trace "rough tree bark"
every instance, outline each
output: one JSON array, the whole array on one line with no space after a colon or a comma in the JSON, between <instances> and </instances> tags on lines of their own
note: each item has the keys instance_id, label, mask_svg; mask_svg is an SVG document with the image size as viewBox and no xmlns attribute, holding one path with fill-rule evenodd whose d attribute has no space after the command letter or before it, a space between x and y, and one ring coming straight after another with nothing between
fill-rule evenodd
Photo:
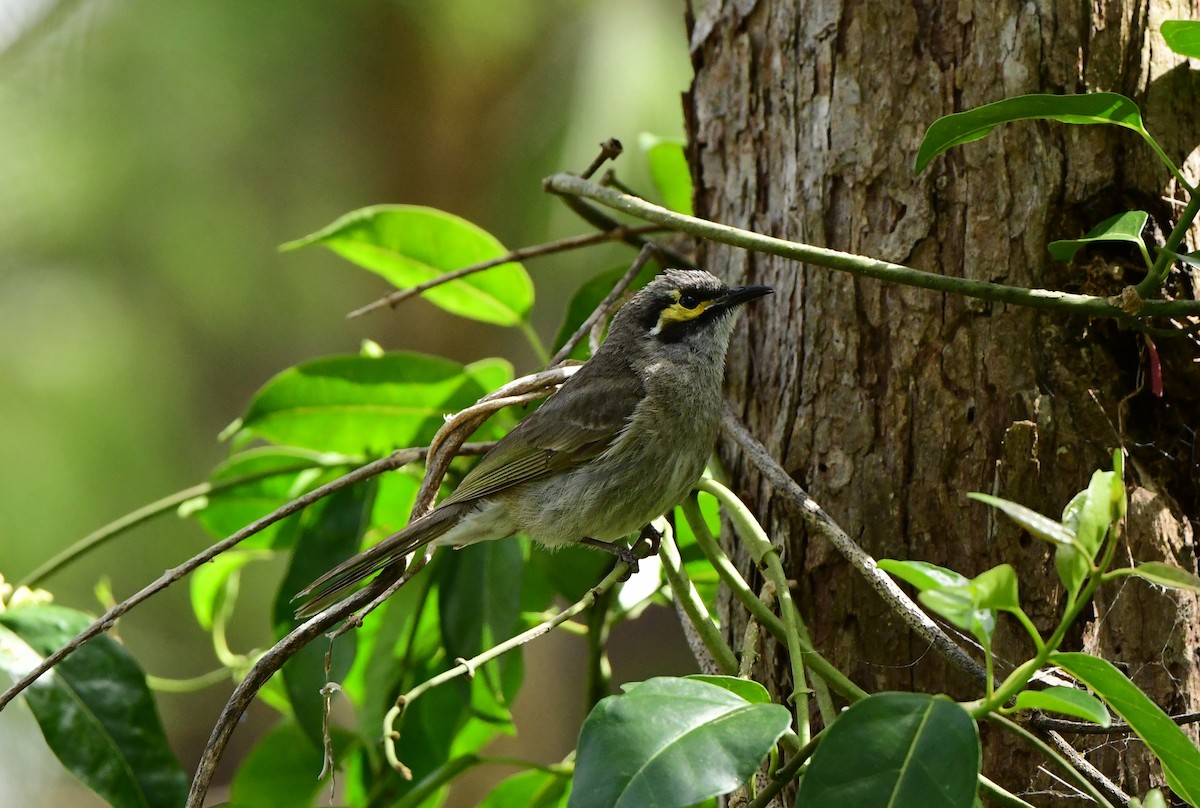
<instances>
[{"instance_id":1,"label":"rough tree bark","mask_svg":"<svg viewBox=\"0 0 1200 808\"><path fill-rule=\"evenodd\" d=\"M685 98L697 215L773 235L896 261L943 273L1024 286L1112 294L1140 278L1130 253L1092 251L1070 267L1050 260L1047 242L1077 236L1108 215L1133 207L1149 210L1163 229L1173 220L1167 172L1135 135L1112 128L1023 122L951 152L914 179L913 158L926 127L940 116L1022 93L1112 90L1132 96L1172 158L1182 162L1200 139L1197 73L1168 51L1157 30L1163 19L1197 17L1197 2L940 2L929 0L871 4L834 0L712 0L688 13L695 81ZM986 490L1055 516L1119 444L1131 452L1130 556L1196 569L1194 527L1198 504L1196 343L1159 340L1166 390L1160 399L1142 385L1147 350L1140 334L1113 325L903 288L709 244L701 261L731 281L773 284L778 293L756 311L730 353L729 391L744 420L786 468L872 556L931 561L971 576L1005 561L1018 567L1024 608L1047 630L1058 613L1061 597L1048 548L963 494ZM832 548L807 539L793 514L728 443L721 448L737 484L784 551L817 645L867 690L914 689L975 698L977 689L909 635ZM1200 709L1200 623L1196 599L1131 582L1104 587L1096 608L1069 641L1114 660L1171 713ZM985 772L1040 804L1073 804L1020 744L984 727ZM1091 760L1133 794L1161 782L1135 742L1080 738ZM1011 631L997 646L1001 659L1023 660L1031 650ZM785 664L761 672L776 693L788 693ZM746 616L727 602L723 617L736 637Z\"/></svg>"}]
</instances>

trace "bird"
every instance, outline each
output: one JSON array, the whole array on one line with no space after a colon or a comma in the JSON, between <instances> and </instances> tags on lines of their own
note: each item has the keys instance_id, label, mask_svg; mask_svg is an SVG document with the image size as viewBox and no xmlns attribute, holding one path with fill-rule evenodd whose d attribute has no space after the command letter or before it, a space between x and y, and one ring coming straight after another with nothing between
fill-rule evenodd
<instances>
[{"instance_id":1,"label":"bird","mask_svg":"<svg viewBox=\"0 0 1200 808\"><path fill-rule=\"evenodd\" d=\"M653 536L650 523L684 499L701 476L714 447L721 413L725 359L740 306L774 291L769 287L754 285L731 288L708 271L667 268L616 311L605 340L589 360L487 452L446 500L396 533L328 571L295 595L297 619L310 617L343 598L362 581L386 569L400 570L407 556L427 544L455 547L522 534L550 549L579 543L605 550L636 566L636 555L618 541L641 529Z\"/></svg>"}]
</instances>

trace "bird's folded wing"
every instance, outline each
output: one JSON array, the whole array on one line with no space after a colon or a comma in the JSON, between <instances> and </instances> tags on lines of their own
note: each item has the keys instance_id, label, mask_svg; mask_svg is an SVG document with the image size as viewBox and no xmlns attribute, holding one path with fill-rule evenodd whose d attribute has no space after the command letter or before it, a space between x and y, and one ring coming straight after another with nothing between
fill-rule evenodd
<instances>
[{"instance_id":1,"label":"bird's folded wing","mask_svg":"<svg viewBox=\"0 0 1200 808\"><path fill-rule=\"evenodd\" d=\"M597 384L588 372L590 365L585 365L578 374L545 402L539 410L523 420L484 457L466 476L445 504L481 498L548 474L565 470L585 462L604 452L622 432L645 393L640 379L633 373L613 374L616 378Z\"/></svg>"}]
</instances>

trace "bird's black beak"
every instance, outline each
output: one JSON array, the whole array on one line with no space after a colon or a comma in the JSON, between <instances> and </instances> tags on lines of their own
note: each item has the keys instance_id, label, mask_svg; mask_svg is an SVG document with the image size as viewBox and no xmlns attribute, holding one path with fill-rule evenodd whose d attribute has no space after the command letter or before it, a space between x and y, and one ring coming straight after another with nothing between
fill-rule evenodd
<instances>
[{"instance_id":1,"label":"bird's black beak","mask_svg":"<svg viewBox=\"0 0 1200 808\"><path fill-rule=\"evenodd\" d=\"M760 285L754 285L735 288L713 301L714 305L723 309L730 309L773 292L773 288Z\"/></svg>"}]
</instances>

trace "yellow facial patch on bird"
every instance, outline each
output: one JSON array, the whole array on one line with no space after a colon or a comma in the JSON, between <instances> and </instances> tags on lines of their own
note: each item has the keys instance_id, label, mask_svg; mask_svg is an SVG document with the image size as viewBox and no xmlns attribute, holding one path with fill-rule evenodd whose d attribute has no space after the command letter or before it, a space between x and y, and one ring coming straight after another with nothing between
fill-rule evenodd
<instances>
[{"instance_id":1,"label":"yellow facial patch on bird","mask_svg":"<svg viewBox=\"0 0 1200 808\"><path fill-rule=\"evenodd\" d=\"M702 299L693 293L676 290L672 290L670 294L675 301L663 309L656 324L650 333L654 335L661 333L664 328L671 324L690 321L700 316L714 301L709 299Z\"/></svg>"}]
</instances>

